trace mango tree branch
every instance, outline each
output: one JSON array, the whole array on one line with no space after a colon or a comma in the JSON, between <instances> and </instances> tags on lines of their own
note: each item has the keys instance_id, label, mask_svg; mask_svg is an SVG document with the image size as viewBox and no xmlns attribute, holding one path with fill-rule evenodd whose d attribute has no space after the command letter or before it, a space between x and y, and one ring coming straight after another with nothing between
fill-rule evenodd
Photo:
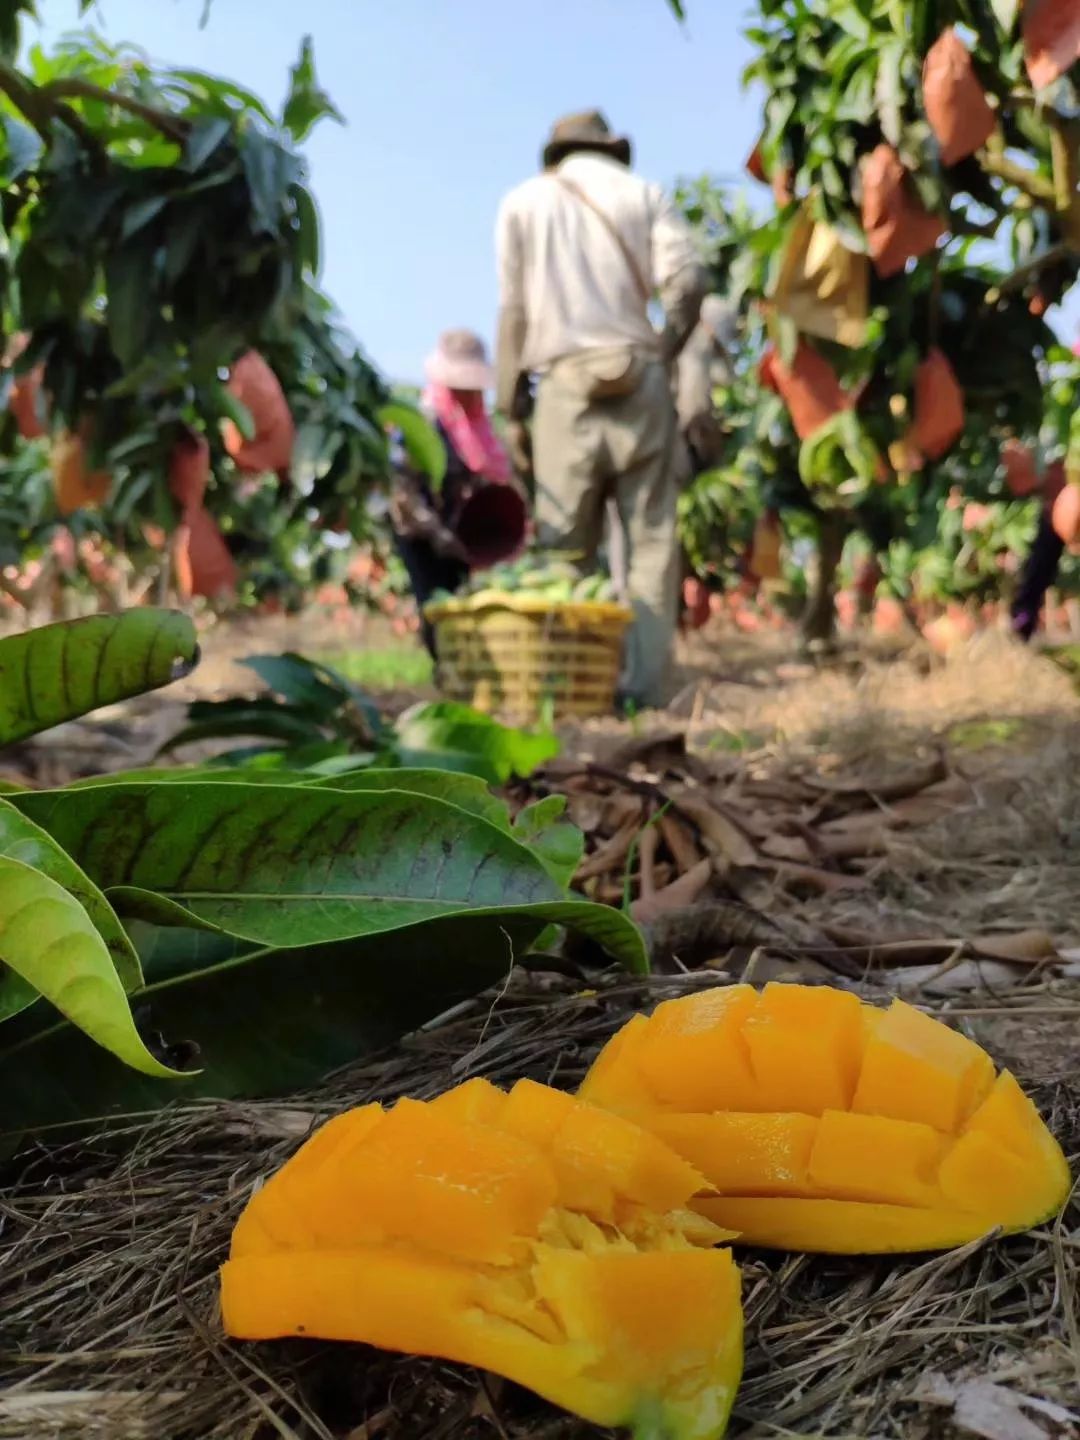
<instances>
[{"instance_id":1,"label":"mango tree branch","mask_svg":"<svg viewBox=\"0 0 1080 1440\"><path fill-rule=\"evenodd\" d=\"M108 90L76 77L68 77L47 83L40 92L47 100L58 100L66 98L92 100L114 106L138 117L178 144L183 144L189 132L189 125L187 121L154 108L134 98Z\"/></svg>"},{"instance_id":2,"label":"mango tree branch","mask_svg":"<svg viewBox=\"0 0 1080 1440\"><path fill-rule=\"evenodd\" d=\"M51 142L50 122L53 117L52 108L44 102L38 88L24 78L9 62L0 60L0 91L7 96L35 130L47 145Z\"/></svg>"},{"instance_id":3,"label":"mango tree branch","mask_svg":"<svg viewBox=\"0 0 1080 1440\"><path fill-rule=\"evenodd\" d=\"M1056 188L1053 181L1028 170L1012 161L1006 156L1004 143L999 134L990 138L980 157L980 164L986 173L1005 182L1041 205L1054 207L1056 203Z\"/></svg>"}]
</instances>

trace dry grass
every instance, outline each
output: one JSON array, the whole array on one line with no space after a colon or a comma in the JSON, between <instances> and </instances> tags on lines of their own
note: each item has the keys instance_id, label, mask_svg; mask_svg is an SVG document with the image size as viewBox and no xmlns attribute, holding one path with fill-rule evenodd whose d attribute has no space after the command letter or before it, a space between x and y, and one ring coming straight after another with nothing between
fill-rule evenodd
<instances>
[{"instance_id":1,"label":"dry grass","mask_svg":"<svg viewBox=\"0 0 1080 1440\"><path fill-rule=\"evenodd\" d=\"M74 1436L184 1440L580 1440L602 1433L495 1379L439 1362L311 1343L242 1346L223 1339L217 1314L216 1268L226 1253L230 1229L253 1185L286 1158L314 1123L344 1106L406 1093L422 1096L478 1073L505 1082L526 1075L571 1088L599 1047L632 1011L706 979L685 975L632 983L608 976L587 992L556 976L518 977L505 995L482 997L449 1021L289 1102L182 1107L23 1157L0 1201L0 1435L29 1440ZM993 928L1041 927L1063 943L1080 944L1080 896L1073 857L1080 830L1080 737L1072 689L1049 665L988 638L964 661L927 673L915 660L856 662L828 672L785 668L782 655L723 655L726 679L695 678L679 707L701 752L731 759L733 736L744 751L736 763L777 776L824 765L838 774L906 761L945 743L957 788L954 808L922 828L896 834L868 872L866 890L818 897L796 912L814 922L966 938ZM743 1255L748 1364L731 1434L744 1440L797 1436L836 1440L941 1440L973 1432L955 1428L949 1406L926 1399L926 1375L995 1380L1009 1393L1074 1408L1080 1382L1080 1207L1075 1202L1058 1223L1037 1232L934 1257L843 1258ZM1080 1157L1080 985L1035 967L1007 985L935 1001L1028 1085L1075 1167ZM1058 1440L1080 1433L1071 1421L1045 1409L1023 1412L1032 1434ZM570 737L574 750L596 754L624 728L598 724ZM861 993L884 995L870 975Z\"/></svg>"},{"instance_id":2,"label":"dry grass","mask_svg":"<svg viewBox=\"0 0 1080 1440\"><path fill-rule=\"evenodd\" d=\"M423 1096L475 1073L506 1082L526 1074L564 1086L575 1085L593 1053L632 1010L702 982L690 976L639 983L611 979L593 993L531 979L496 1001L483 997L460 1017L288 1104L203 1105L132 1121L108 1135L30 1157L3 1201L2 1279L4 1300L0 1434L34 1440L60 1435L143 1436L157 1440L254 1440L272 1436L396 1440L596 1435L516 1389L453 1366L339 1346L292 1343L245 1347L224 1340L218 1323L215 1275L234 1221L254 1183L283 1161L312 1124L343 1106L405 1093ZM746 1375L732 1432L736 1436L927 1437L949 1431L918 1427L926 1416L911 1396L926 1370L996 1378L1014 1389L1065 1404L1080 1378L1080 1336L1077 1332L1080 1215L1075 1208L1057 1227L936 1257L852 1259L747 1255L743 1268L748 1330ZM1080 1154L1080 1095L1069 1050L1080 1014L1080 987L1038 985L974 1001L980 1035L1020 1070L1074 1161ZM1023 1065L1022 1031L1032 1010L1041 1033L1059 1035L1034 1072Z\"/></svg>"}]
</instances>

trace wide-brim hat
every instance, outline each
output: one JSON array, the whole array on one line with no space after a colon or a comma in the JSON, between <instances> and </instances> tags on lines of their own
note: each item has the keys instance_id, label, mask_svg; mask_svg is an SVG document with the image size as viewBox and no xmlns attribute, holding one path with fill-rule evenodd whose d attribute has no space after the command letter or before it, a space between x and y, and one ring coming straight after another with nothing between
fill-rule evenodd
<instances>
[{"instance_id":1,"label":"wide-brim hat","mask_svg":"<svg viewBox=\"0 0 1080 1440\"><path fill-rule=\"evenodd\" d=\"M542 153L543 168L555 166L570 153L583 148L605 152L625 165L630 165L632 158L632 143L628 137L615 135L603 113L598 110L591 110L563 117L554 124Z\"/></svg>"},{"instance_id":2,"label":"wide-brim hat","mask_svg":"<svg viewBox=\"0 0 1080 1440\"><path fill-rule=\"evenodd\" d=\"M488 360L486 348L482 339L470 330L459 329L445 332L441 335L435 349L426 359L424 369L429 382L452 390L471 391L485 391L494 387L495 381L494 371Z\"/></svg>"}]
</instances>

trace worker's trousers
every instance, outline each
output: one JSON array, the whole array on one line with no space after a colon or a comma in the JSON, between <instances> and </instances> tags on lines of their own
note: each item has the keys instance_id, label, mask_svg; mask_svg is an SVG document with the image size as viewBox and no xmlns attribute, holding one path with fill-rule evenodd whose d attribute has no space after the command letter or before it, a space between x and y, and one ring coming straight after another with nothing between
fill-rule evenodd
<instances>
[{"instance_id":1,"label":"worker's trousers","mask_svg":"<svg viewBox=\"0 0 1080 1440\"><path fill-rule=\"evenodd\" d=\"M603 534L607 502L611 501L622 531L611 547L617 556L621 548L625 573L612 578L623 583L636 619L627 640L621 688L625 697L642 706L665 703L676 628L678 593L677 499L684 467L668 368L660 360L642 359L638 381L631 393L604 398L590 397L594 379L588 353L558 362L541 378L537 393L533 432L537 537L541 547L571 554L584 574L595 567Z\"/></svg>"}]
</instances>

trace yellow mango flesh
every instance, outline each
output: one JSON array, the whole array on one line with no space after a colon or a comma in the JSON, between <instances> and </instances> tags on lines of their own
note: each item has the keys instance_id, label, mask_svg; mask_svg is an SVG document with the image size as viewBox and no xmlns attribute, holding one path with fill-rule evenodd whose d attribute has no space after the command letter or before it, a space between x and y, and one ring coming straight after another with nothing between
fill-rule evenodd
<instances>
[{"instance_id":1,"label":"yellow mango flesh","mask_svg":"<svg viewBox=\"0 0 1080 1440\"><path fill-rule=\"evenodd\" d=\"M693 1201L697 1211L718 1225L739 1232L744 1243L812 1251L858 1253L947 1248L973 1240L996 1228L1017 1232L1042 1222L1060 1208L1071 1181L1063 1154L1016 1080L1006 1072L995 1077L993 1061L977 1044L898 999L881 1011L829 987L769 985L759 995L746 985L701 992L661 1005L651 1017L637 1016L600 1055L579 1093L645 1126L702 1172L710 1187ZM658 1079L660 1055L668 1071Z\"/></svg>"},{"instance_id":2,"label":"yellow mango flesh","mask_svg":"<svg viewBox=\"0 0 1080 1440\"><path fill-rule=\"evenodd\" d=\"M689 1207L706 1182L694 1167L631 1122L533 1082L521 1082L508 1094L475 1080L429 1104L404 1100L388 1112L375 1105L333 1119L252 1197L236 1226L229 1260L222 1269L222 1310L227 1333L250 1340L300 1335L362 1342L489 1368L600 1425L658 1425L674 1440L714 1440L723 1435L741 1370L742 1330L738 1273L729 1251L712 1248L725 1235Z\"/></svg>"}]
</instances>

